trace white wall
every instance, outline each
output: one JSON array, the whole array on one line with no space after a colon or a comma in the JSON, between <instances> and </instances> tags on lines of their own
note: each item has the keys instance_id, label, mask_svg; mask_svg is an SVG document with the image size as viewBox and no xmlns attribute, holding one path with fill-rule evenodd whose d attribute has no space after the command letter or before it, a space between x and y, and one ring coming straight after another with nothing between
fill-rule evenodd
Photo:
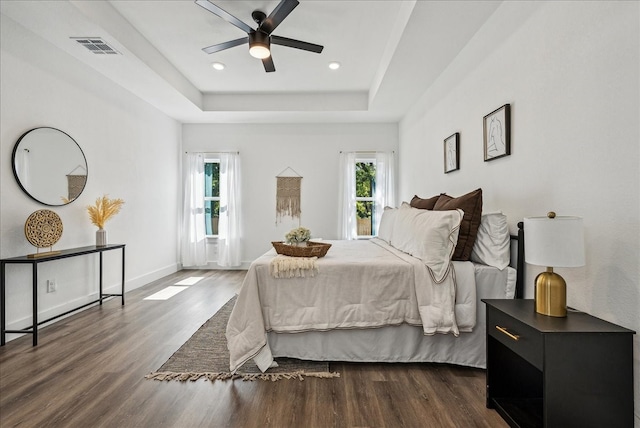
<instances>
[{"instance_id":1,"label":"white wall","mask_svg":"<svg viewBox=\"0 0 640 428\"><path fill-rule=\"evenodd\" d=\"M53 210L62 218L63 236L53 249L67 249L95 244L95 228L89 220L85 207L104 194L126 200L122 211L106 224L110 243L126 243L126 289L130 290L177 270L177 215L180 124L154 109L71 57L45 43L2 15L0 63L1 104L0 117L0 257L5 258L34 253L36 249L29 244L24 235L24 222L33 211L46 208ZM12 174L11 155L15 142L25 131L38 126L51 126L65 131L76 140L84 152L88 165L88 180L83 194L68 206L48 207L35 202L22 192ZM97 295L97 256L85 256L40 264L38 280L40 320L59 314L74 306L95 299ZM7 265L6 315L9 329L20 329L31 324L31 271L29 265ZM120 282L120 251L111 251L104 254L104 284L108 292L117 292ZM58 286L56 293L46 293L46 279L56 279Z\"/></svg>"},{"instance_id":2,"label":"white wall","mask_svg":"<svg viewBox=\"0 0 640 428\"><path fill-rule=\"evenodd\" d=\"M250 262L271 248L271 242L283 240L286 233L293 227L298 227L298 221L287 218L277 225L275 209L276 176L289 166L303 177L301 187L301 224L311 230L313 238L338 239L338 197L339 151L364 150L391 151L398 149L398 124L302 124L288 125L184 124L182 140L184 151L214 152L219 151L240 151L242 173L242 218L243 240L242 259L246 268ZM208 261L217 259L213 240L208 251Z\"/></svg>"},{"instance_id":3,"label":"white wall","mask_svg":"<svg viewBox=\"0 0 640 428\"><path fill-rule=\"evenodd\" d=\"M587 262L584 268L557 270L568 282L568 305L640 332L640 156L639 107L640 23L639 2L505 2L466 48L400 124L400 198L407 200L416 193L427 198L443 191L456 196L482 186L485 210L501 209L509 216L511 231L523 217L544 215L552 210L561 215L584 216ZM483 163L482 134L482 117L505 103L512 104L512 156ZM442 172L443 139L455 132L461 132L461 170L446 175ZM637 333L634 337L634 366L636 426L640 426L640 341ZM527 265L527 297L532 298L533 277L545 268Z\"/></svg>"}]
</instances>

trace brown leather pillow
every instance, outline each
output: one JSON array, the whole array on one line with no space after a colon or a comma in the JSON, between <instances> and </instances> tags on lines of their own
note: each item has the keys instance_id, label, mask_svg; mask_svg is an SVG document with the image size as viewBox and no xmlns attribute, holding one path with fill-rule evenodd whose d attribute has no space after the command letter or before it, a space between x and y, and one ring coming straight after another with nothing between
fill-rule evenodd
<instances>
[{"instance_id":1,"label":"brown leather pillow","mask_svg":"<svg viewBox=\"0 0 640 428\"><path fill-rule=\"evenodd\" d=\"M482 188L471 192L456 198L450 196L445 194L441 194L434 206L434 210L450 210L461 209L465 212L460 227L458 240L452 260L463 261L469 261L476 238L481 220L482 210Z\"/></svg>"},{"instance_id":2,"label":"brown leather pillow","mask_svg":"<svg viewBox=\"0 0 640 428\"><path fill-rule=\"evenodd\" d=\"M410 206L415 208L422 209L433 210L440 196L445 194L440 194L427 199L421 198L415 195L410 202Z\"/></svg>"}]
</instances>

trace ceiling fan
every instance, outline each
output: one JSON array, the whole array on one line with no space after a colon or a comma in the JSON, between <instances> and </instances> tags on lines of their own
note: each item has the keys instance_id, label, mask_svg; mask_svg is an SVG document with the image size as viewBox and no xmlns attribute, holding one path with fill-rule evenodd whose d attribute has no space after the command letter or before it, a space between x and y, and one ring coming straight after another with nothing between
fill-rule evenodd
<instances>
[{"instance_id":1,"label":"ceiling fan","mask_svg":"<svg viewBox=\"0 0 640 428\"><path fill-rule=\"evenodd\" d=\"M255 30L244 22L207 0L195 0L196 4L204 8L247 33L247 37L237 39L203 48L202 50L209 54L248 43L250 53L253 57L261 59L266 72L275 72L275 67L271 56L270 45L274 44L303 50L318 53L322 52L323 46L293 39L277 36L272 33L300 2L296 0L282 0L268 16L260 10L253 10L252 17L258 26Z\"/></svg>"}]
</instances>

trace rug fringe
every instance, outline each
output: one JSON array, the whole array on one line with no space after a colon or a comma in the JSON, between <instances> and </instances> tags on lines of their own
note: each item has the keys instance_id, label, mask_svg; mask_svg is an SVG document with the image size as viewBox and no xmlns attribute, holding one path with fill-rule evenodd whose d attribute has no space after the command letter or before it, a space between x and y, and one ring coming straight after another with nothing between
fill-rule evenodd
<instances>
[{"instance_id":1,"label":"rug fringe","mask_svg":"<svg viewBox=\"0 0 640 428\"><path fill-rule=\"evenodd\" d=\"M274 373L236 374L228 372L206 372L202 373L198 372L187 372L183 373L173 372L154 372L145 376L146 379L165 381L170 381L174 380L183 382L190 381L196 381L203 378L208 381L241 379L245 381L264 380L275 381L283 379L296 379L302 382L305 377L328 378L335 378L340 377L340 373L334 372L311 372L298 371L294 372Z\"/></svg>"}]
</instances>

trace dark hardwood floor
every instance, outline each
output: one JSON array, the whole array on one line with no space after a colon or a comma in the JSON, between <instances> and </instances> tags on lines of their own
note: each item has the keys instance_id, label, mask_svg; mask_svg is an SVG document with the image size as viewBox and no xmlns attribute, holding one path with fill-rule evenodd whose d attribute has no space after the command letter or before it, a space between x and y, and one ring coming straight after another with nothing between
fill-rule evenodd
<instances>
[{"instance_id":1,"label":"dark hardwood floor","mask_svg":"<svg viewBox=\"0 0 640 428\"><path fill-rule=\"evenodd\" d=\"M128 293L126 306L121 307L119 299L111 299L102 306L93 307L41 329L38 347L31 347L31 335L13 340L0 349L0 424L1 428L16 427L331 427L507 427L496 412L485 408L485 374L483 370L436 364L332 364L330 368L341 373L341 378L269 381L163 382L147 380L143 377L158 368L209 318L240 288L245 271L198 271L190 270L179 272ZM189 276L204 276L203 280L166 301L142 300L151 294Z\"/></svg>"}]
</instances>

